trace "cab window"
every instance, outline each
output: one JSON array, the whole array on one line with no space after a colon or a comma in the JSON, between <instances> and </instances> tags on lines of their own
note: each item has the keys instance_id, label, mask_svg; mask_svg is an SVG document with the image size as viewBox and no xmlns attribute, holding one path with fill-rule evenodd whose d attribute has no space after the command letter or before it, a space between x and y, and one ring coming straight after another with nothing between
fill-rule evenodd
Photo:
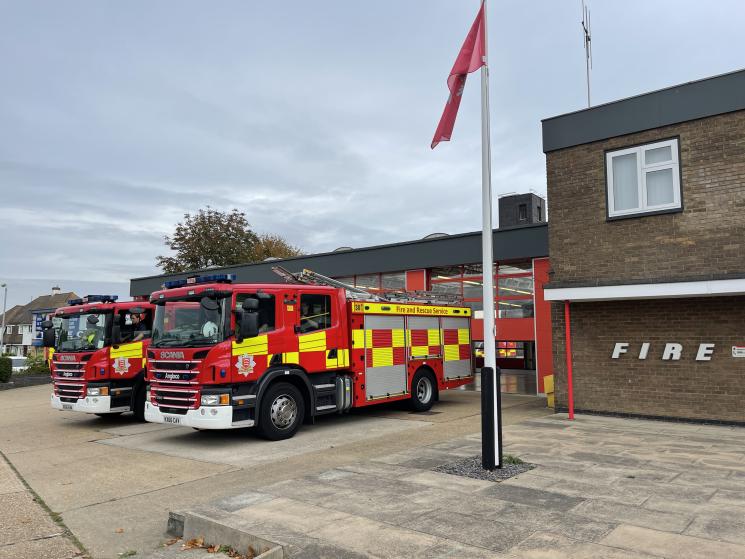
<instances>
[{"instance_id":1,"label":"cab window","mask_svg":"<svg viewBox=\"0 0 745 559\"><path fill-rule=\"evenodd\" d=\"M276 304L274 295L262 293L260 298L258 298L259 304L258 311L258 317L259 333L269 332L275 330L275 322ZM256 293L241 293L236 296L236 307L238 308L248 298L257 299Z\"/></svg>"},{"instance_id":2,"label":"cab window","mask_svg":"<svg viewBox=\"0 0 745 559\"><path fill-rule=\"evenodd\" d=\"M331 307L331 297L328 295L302 294L300 298L300 332L305 333L330 328L332 324Z\"/></svg>"},{"instance_id":3,"label":"cab window","mask_svg":"<svg viewBox=\"0 0 745 559\"><path fill-rule=\"evenodd\" d=\"M133 342L140 341L151 337L152 333L152 313L147 310L142 313L132 313L126 310L119 313L120 318L121 338L122 343Z\"/></svg>"}]
</instances>

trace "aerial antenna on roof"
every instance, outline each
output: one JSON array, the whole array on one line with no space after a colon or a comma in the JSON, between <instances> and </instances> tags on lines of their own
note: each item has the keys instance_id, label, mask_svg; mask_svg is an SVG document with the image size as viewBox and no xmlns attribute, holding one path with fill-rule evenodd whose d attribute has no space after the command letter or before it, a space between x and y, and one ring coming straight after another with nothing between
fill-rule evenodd
<instances>
[{"instance_id":1,"label":"aerial antenna on roof","mask_svg":"<svg viewBox=\"0 0 745 559\"><path fill-rule=\"evenodd\" d=\"M581 23L583 31L584 44L586 61L586 75L587 97L587 101L588 109L591 105L590 88L590 71L592 67L591 29L590 14L589 7L586 6L584 0L582 0L582 19Z\"/></svg>"}]
</instances>

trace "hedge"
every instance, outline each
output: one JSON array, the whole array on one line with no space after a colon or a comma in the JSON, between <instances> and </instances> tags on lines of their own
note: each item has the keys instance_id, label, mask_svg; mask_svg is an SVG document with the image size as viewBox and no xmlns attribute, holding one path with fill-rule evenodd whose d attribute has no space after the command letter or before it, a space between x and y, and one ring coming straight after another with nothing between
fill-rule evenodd
<instances>
[{"instance_id":1,"label":"hedge","mask_svg":"<svg viewBox=\"0 0 745 559\"><path fill-rule=\"evenodd\" d=\"M0 382L6 383L10 380L12 372L12 360L8 357L0 357Z\"/></svg>"}]
</instances>

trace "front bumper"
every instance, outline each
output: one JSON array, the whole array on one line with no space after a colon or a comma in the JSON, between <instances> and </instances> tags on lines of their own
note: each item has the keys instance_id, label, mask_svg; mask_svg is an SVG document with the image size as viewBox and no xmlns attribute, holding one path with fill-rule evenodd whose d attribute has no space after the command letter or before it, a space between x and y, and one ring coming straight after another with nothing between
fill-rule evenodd
<instances>
[{"instance_id":1,"label":"front bumper","mask_svg":"<svg viewBox=\"0 0 745 559\"><path fill-rule=\"evenodd\" d=\"M62 402L59 396L51 394L51 406L55 409L69 411L73 411L96 414L105 413L117 413L130 410L128 408L121 408L111 409L111 396L100 396L80 398L73 403Z\"/></svg>"},{"instance_id":2,"label":"front bumper","mask_svg":"<svg viewBox=\"0 0 745 559\"><path fill-rule=\"evenodd\" d=\"M145 405L145 420L149 422L171 424L202 429L229 429L251 427L255 425L253 419L233 423L233 406L203 406L197 409L188 409L185 414L178 414L162 413L159 407L146 400Z\"/></svg>"}]
</instances>

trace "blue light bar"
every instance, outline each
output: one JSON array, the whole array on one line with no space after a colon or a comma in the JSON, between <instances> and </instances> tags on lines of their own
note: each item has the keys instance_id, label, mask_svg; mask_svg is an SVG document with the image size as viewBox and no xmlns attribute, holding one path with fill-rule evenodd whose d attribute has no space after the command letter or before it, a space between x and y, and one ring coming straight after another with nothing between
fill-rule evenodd
<instances>
[{"instance_id":1,"label":"blue light bar","mask_svg":"<svg viewBox=\"0 0 745 559\"><path fill-rule=\"evenodd\" d=\"M215 274L217 275L201 276L192 276L188 278L176 280L167 281L162 284L165 289L171 289L188 285L210 283L230 283L236 280L236 274Z\"/></svg>"},{"instance_id":2,"label":"blue light bar","mask_svg":"<svg viewBox=\"0 0 745 559\"><path fill-rule=\"evenodd\" d=\"M104 303L110 302L114 302L118 299L118 295L87 295L86 297L68 300L68 304L73 306L76 305L81 305L87 303L101 302Z\"/></svg>"}]
</instances>

